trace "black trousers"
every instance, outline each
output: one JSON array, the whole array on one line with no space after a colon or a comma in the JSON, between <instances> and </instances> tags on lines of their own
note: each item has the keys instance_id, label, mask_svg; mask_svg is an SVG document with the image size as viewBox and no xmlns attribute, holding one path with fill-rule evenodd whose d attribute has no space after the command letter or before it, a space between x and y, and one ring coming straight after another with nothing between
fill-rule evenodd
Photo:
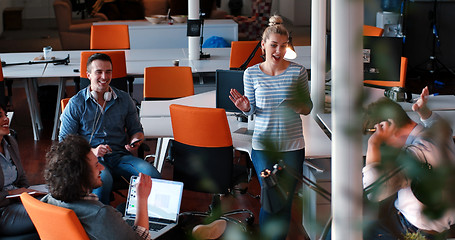
<instances>
[{"instance_id":1,"label":"black trousers","mask_svg":"<svg viewBox=\"0 0 455 240\"><path fill-rule=\"evenodd\" d=\"M29 216L24 207L20 201L11 204L7 206L0 208L0 236L13 236L36 232L36 230Z\"/></svg>"}]
</instances>

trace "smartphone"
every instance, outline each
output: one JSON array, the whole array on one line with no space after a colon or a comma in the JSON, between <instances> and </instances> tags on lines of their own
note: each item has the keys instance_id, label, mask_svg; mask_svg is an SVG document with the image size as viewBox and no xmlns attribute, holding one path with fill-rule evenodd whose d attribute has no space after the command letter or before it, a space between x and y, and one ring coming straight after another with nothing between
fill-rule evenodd
<instances>
[{"instance_id":1,"label":"smartphone","mask_svg":"<svg viewBox=\"0 0 455 240\"><path fill-rule=\"evenodd\" d=\"M139 140L136 140L131 143L130 144L131 147L134 147L135 144L141 141L141 139L137 139Z\"/></svg>"}]
</instances>

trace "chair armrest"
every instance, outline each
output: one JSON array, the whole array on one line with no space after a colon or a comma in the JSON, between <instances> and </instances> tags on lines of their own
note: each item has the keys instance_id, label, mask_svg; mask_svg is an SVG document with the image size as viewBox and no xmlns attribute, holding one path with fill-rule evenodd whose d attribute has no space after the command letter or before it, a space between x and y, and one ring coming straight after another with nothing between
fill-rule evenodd
<instances>
[{"instance_id":1,"label":"chair armrest","mask_svg":"<svg viewBox=\"0 0 455 240\"><path fill-rule=\"evenodd\" d=\"M72 20L72 24L77 24L90 23L102 21L106 21L107 19L107 18L104 14L100 13L98 14L96 14L93 18L81 19Z\"/></svg>"},{"instance_id":2,"label":"chair armrest","mask_svg":"<svg viewBox=\"0 0 455 240\"><path fill-rule=\"evenodd\" d=\"M90 34L90 31L92 23L90 22L88 23L74 24L70 25L68 31L73 32L87 32L87 30Z\"/></svg>"},{"instance_id":3,"label":"chair armrest","mask_svg":"<svg viewBox=\"0 0 455 240\"><path fill-rule=\"evenodd\" d=\"M98 21L107 21L108 19L106 15L102 13L96 13L93 17L93 19L98 19Z\"/></svg>"}]
</instances>

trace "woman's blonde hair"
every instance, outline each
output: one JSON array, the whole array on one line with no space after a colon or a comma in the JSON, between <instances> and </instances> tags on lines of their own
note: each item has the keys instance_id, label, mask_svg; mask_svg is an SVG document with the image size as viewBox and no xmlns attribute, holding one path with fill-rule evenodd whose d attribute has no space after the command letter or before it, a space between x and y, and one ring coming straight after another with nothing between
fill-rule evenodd
<instances>
[{"instance_id":1,"label":"woman's blonde hair","mask_svg":"<svg viewBox=\"0 0 455 240\"><path fill-rule=\"evenodd\" d=\"M269 18L269 25L264 31L262 36L262 40L265 41L268 39L271 34L275 34L284 35L288 37L289 39L289 34L288 30L284 27L283 23L283 19L279 16L278 15L274 15Z\"/></svg>"}]
</instances>

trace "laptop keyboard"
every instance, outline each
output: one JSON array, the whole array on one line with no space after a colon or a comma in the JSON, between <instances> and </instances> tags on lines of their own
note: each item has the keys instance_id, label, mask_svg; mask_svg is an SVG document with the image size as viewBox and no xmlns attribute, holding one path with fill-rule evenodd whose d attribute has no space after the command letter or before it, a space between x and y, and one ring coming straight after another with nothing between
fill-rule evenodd
<instances>
[{"instance_id":1,"label":"laptop keyboard","mask_svg":"<svg viewBox=\"0 0 455 240\"><path fill-rule=\"evenodd\" d=\"M166 225L155 223L149 223L149 230L152 231L158 231L165 227Z\"/></svg>"},{"instance_id":2,"label":"laptop keyboard","mask_svg":"<svg viewBox=\"0 0 455 240\"><path fill-rule=\"evenodd\" d=\"M164 228L165 227L167 226L163 224L149 222L149 230L152 231L158 231ZM134 224L134 219L126 219L126 222L131 226L135 225Z\"/></svg>"}]
</instances>

